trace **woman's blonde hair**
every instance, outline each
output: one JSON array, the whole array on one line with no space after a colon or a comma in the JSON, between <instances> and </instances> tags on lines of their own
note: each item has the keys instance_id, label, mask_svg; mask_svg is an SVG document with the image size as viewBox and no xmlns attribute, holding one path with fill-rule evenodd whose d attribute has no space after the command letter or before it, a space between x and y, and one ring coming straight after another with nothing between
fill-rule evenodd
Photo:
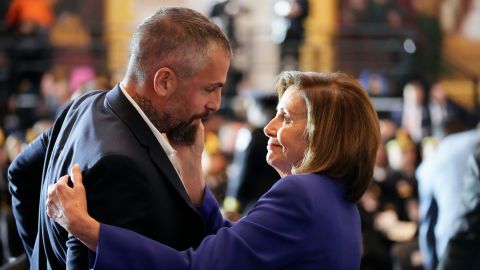
<instances>
[{"instance_id":1,"label":"woman's blonde hair","mask_svg":"<svg viewBox=\"0 0 480 270\"><path fill-rule=\"evenodd\" d=\"M305 101L307 109L307 121L305 135L308 143L302 163L295 169L294 173L319 173L335 179L341 182L345 189L345 197L351 201L358 201L367 188L372 177L376 153L380 142L380 132L377 114L367 94L356 80L343 73L337 72L326 72L322 73L290 71L280 73L276 81L276 87L279 99L290 85L300 92Z\"/></svg>"}]
</instances>

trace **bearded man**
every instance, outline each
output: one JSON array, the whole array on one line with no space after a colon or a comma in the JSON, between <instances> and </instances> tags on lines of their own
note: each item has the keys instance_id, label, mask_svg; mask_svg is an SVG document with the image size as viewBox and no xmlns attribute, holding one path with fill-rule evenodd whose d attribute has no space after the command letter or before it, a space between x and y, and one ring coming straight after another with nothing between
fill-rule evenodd
<instances>
[{"instance_id":1,"label":"bearded man","mask_svg":"<svg viewBox=\"0 0 480 270\"><path fill-rule=\"evenodd\" d=\"M202 203L202 197L189 197L197 188L205 186L183 174L176 160L182 157L175 153L179 148L192 146L203 128L201 121L219 109L222 90L230 62L231 52L229 41L217 26L197 12L184 8L162 8L144 22L135 30L131 44L130 58L124 79L110 91L94 91L79 97L70 103L61 113L52 128L34 141L10 166L8 174L15 218L32 269L88 269L88 251L81 243L48 217L45 204L49 185L55 183L75 163L79 163L83 171L89 211L94 217L103 222L127 228L178 249L196 246L207 233L203 220L196 206Z\"/></svg>"}]
</instances>

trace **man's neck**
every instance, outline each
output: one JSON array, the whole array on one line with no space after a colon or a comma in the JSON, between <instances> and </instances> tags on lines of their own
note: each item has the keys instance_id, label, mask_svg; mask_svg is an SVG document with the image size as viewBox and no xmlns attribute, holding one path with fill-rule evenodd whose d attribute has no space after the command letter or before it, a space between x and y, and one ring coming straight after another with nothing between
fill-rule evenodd
<instances>
[{"instance_id":1,"label":"man's neck","mask_svg":"<svg viewBox=\"0 0 480 270\"><path fill-rule=\"evenodd\" d=\"M124 79L119 83L121 88L125 90L125 91L129 96L133 98L136 94L135 87L132 87L128 80L126 79Z\"/></svg>"},{"instance_id":2,"label":"man's neck","mask_svg":"<svg viewBox=\"0 0 480 270\"><path fill-rule=\"evenodd\" d=\"M142 94L137 92L136 89L139 86L129 84L127 80L122 80L120 83L120 87L129 95L142 111L145 115L159 132L163 133L163 125L162 127L163 122L161 118L161 114L155 108L151 100Z\"/></svg>"}]
</instances>

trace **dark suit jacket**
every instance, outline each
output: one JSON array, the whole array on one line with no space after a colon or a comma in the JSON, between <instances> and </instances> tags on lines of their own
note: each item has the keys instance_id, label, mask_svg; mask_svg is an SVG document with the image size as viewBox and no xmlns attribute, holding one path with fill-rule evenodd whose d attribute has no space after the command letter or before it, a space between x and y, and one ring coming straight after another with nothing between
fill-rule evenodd
<instances>
[{"instance_id":1,"label":"dark suit jacket","mask_svg":"<svg viewBox=\"0 0 480 270\"><path fill-rule=\"evenodd\" d=\"M316 269L349 270L360 268L361 245L360 219L356 204L344 200L344 189L334 180L318 174L290 175L281 179L261 198L247 216L233 224L222 221L221 215L213 209L201 211L209 227L218 229L217 233L206 237L196 249L191 248L180 252L138 234L113 226L101 224L95 262L92 263L94 269L101 270L137 270L150 269L161 270L205 269L212 270L226 269L230 270L257 269L294 269L299 270Z\"/></svg>"},{"instance_id":2,"label":"dark suit jacket","mask_svg":"<svg viewBox=\"0 0 480 270\"><path fill-rule=\"evenodd\" d=\"M79 163L82 168L87 195L89 213L98 220L132 230L178 249L196 246L205 234L205 230L201 216L192 204L176 172L162 148L145 122L116 86L113 90L88 93L73 101L61 114L51 129L36 140L13 162L9 169L10 190L12 194L12 202L20 233L33 269L87 269L88 265L87 250L77 239L67 234L65 230L48 218L45 204L48 186L67 173L74 163Z\"/></svg>"},{"instance_id":3,"label":"dark suit jacket","mask_svg":"<svg viewBox=\"0 0 480 270\"><path fill-rule=\"evenodd\" d=\"M480 269L480 150L479 148L469 160L468 167L464 180L464 188L462 197L466 210L465 214L461 217L461 223L459 229L449 241L447 248L437 268L439 270L476 269Z\"/></svg>"}]
</instances>

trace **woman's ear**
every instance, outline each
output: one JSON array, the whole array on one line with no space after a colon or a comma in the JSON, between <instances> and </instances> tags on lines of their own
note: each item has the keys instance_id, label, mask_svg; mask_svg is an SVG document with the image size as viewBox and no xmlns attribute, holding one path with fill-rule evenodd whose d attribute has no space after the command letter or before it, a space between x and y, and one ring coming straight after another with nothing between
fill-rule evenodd
<instances>
[{"instance_id":1,"label":"woman's ear","mask_svg":"<svg viewBox=\"0 0 480 270\"><path fill-rule=\"evenodd\" d=\"M154 77L154 89L157 95L163 97L164 97L168 96L176 90L178 82L177 81L177 77L174 71L167 67L163 67L159 69L158 69Z\"/></svg>"}]
</instances>

